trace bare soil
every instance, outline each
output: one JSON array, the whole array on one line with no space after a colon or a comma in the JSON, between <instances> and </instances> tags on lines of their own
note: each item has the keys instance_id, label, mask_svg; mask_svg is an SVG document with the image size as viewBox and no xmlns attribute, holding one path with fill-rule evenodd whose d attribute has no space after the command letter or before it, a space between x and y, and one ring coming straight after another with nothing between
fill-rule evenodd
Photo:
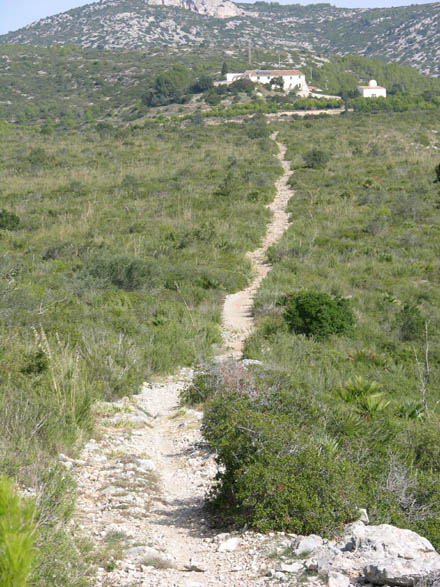
<instances>
[{"instance_id":1,"label":"bare soil","mask_svg":"<svg viewBox=\"0 0 440 587\"><path fill-rule=\"evenodd\" d=\"M251 260L254 271L254 277L250 285L245 289L236 293L226 296L223 309L223 337L226 354L237 359L241 358L245 340L253 330L254 324L252 313L253 299L261 283L270 270L270 266L265 260L265 255L269 247L279 241L282 235L288 226L289 216L286 210L289 199L292 195L292 191L288 185L288 181L291 174L289 164L285 159L286 146L278 142L278 157L283 167L283 173L276 184L277 193L272 203L267 206L273 213L272 219L268 227L262 246L254 251L247 253L247 257ZM277 138L272 134L272 139Z\"/></svg>"}]
</instances>

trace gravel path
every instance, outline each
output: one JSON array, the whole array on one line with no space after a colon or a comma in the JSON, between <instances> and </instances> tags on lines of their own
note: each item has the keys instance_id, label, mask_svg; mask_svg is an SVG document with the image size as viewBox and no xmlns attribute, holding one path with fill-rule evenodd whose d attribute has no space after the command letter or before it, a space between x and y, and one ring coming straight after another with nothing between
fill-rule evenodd
<instances>
[{"instance_id":1,"label":"gravel path","mask_svg":"<svg viewBox=\"0 0 440 587\"><path fill-rule=\"evenodd\" d=\"M194 375L191 369L184 369L174 376L160 381L144 384L140 394L113 403L97 405L96 438L86 444L77 460L59 457L78 479L78 499L74 523L102 552L102 565L98 570L96 585L147 586L255 586L267 584L266 572L273 564L269 558L275 549L284 549L292 539L282 534L264 536L251 532L234 536L211 529L204 518L203 502L216 471L215 462L203 444L200 432L201 411L178 409L179 393ZM287 184L291 172L284 158L286 148L277 142L284 173L277 183L277 195L269 207L274 214L261 248L249 253L256 275L248 289L226 297L223 313L225 356L241 357L243 345L253 326L250 310L256 290L270 269L263 258L269 246L278 241L288 224L287 203L292 194Z\"/></svg>"},{"instance_id":2,"label":"gravel path","mask_svg":"<svg viewBox=\"0 0 440 587\"><path fill-rule=\"evenodd\" d=\"M289 199L292 195L292 191L288 185L288 181L292 172L285 158L286 147L282 143L277 143L278 149L278 156L283 168L283 173L276 184L277 193L272 203L267 206L272 212L273 216L266 233L262 246L254 251L247 253L247 257L251 260L254 272L254 279L246 289L230 295L226 296L222 314L224 327L223 334L223 340L227 355L237 359L241 358L245 340L253 329L254 324L251 312L255 294L264 278L270 270L270 265L264 262L266 252L270 246L279 241L282 235L288 226L289 216L286 210ZM272 139L276 140L276 135L272 135Z\"/></svg>"}]
</instances>

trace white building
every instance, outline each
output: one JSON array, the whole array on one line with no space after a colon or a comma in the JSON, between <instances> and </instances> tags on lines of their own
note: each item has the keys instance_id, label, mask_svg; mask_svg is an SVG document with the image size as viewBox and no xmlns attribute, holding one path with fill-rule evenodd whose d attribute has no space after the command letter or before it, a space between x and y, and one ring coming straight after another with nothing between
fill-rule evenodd
<instances>
[{"instance_id":1,"label":"white building","mask_svg":"<svg viewBox=\"0 0 440 587\"><path fill-rule=\"evenodd\" d=\"M305 76L301 71L297 70L248 70L243 73L226 73L226 79L227 83L231 83L239 79L248 79L255 83L267 84L276 78L282 78L284 82L283 90L288 91L297 87L298 89L307 91L308 89Z\"/></svg>"},{"instance_id":2,"label":"white building","mask_svg":"<svg viewBox=\"0 0 440 587\"><path fill-rule=\"evenodd\" d=\"M367 86L358 86L358 90L362 96L362 97L367 98L378 97L382 97L386 98L386 88L378 85L376 80L370 80Z\"/></svg>"}]
</instances>

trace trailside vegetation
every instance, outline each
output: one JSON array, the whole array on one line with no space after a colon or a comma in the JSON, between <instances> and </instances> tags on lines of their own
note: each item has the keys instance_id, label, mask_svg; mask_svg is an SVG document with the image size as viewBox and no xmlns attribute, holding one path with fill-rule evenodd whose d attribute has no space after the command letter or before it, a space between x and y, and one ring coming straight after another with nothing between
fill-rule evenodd
<instances>
[{"instance_id":1,"label":"trailside vegetation","mask_svg":"<svg viewBox=\"0 0 440 587\"><path fill-rule=\"evenodd\" d=\"M243 253L258 246L270 213L264 207L275 195L274 183L281 171L264 119L213 127L161 125L117 130L108 124L82 132L57 132L49 137L32 129L3 126L0 147L2 182L0 190L0 294L2 300L0 350L0 419L2 426L0 469L38 495L35 516L39 562L31 574L32 585L63 584L83 585L90 565L89 547L63 528L74 506L74 485L67 470L53 463L59 452L71 454L93 428L93 404L97 399L110 400L135 393L146 378L209 358L214 345L220 342L220 311L224 294L244 288L250 276L250 265Z\"/></svg>"},{"instance_id":2,"label":"trailside vegetation","mask_svg":"<svg viewBox=\"0 0 440 587\"><path fill-rule=\"evenodd\" d=\"M186 392L187 402L205 401L204 436L216 453L220 468L208 505L220 523L332 536L345 523L358 517L358 507L367 508L372 523L390 523L420 532L440 548L439 386L440 380L440 301L439 286L440 200L436 174L440 128L437 115L419 112L410 118L399 114L370 116L355 114L293 121L279 125L279 139L286 142L293 172L290 181L294 194L290 202L291 225L279 243L269 249L268 258L274 266L258 292L253 306L258 326L245 345L245 358L261 362L247 367L207 368ZM333 153L325 168L304 167L304 154L312 148Z\"/></svg>"}]
</instances>

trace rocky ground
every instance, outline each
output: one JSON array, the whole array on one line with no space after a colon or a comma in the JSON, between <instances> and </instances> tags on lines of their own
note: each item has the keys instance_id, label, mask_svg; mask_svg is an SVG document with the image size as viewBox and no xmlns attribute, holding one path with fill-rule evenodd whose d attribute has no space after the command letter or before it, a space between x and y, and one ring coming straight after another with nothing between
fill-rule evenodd
<instances>
[{"instance_id":1,"label":"rocky ground","mask_svg":"<svg viewBox=\"0 0 440 587\"><path fill-rule=\"evenodd\" d=\"M440 576L440 557L429 542L413 532L387 525L369 526L367 512L360 512L361 520L346 527L343 534L330 541L317 536L304 537L282 533L261 534L250 531L228 533L211 527L203 509L203 502L216 471L214 459L203 443L200 432L201 411L182 409L179 405L179 393L192 377L192 370L182 370L178 375L159 382L145 384L140 394L111 404L100 404L97 411L100 421L97 431L98 439L88 441L77 461L61 455L61 459L78 479L79 495L75 521L82 533L92 538L103 559L94 584L104 586L193 586L255 586L276 583L337 587L373 584L411 586L422 580L422 585L435 585ZM432 572L432 582L423 582Z\"/></svg>"}]
</instances>

